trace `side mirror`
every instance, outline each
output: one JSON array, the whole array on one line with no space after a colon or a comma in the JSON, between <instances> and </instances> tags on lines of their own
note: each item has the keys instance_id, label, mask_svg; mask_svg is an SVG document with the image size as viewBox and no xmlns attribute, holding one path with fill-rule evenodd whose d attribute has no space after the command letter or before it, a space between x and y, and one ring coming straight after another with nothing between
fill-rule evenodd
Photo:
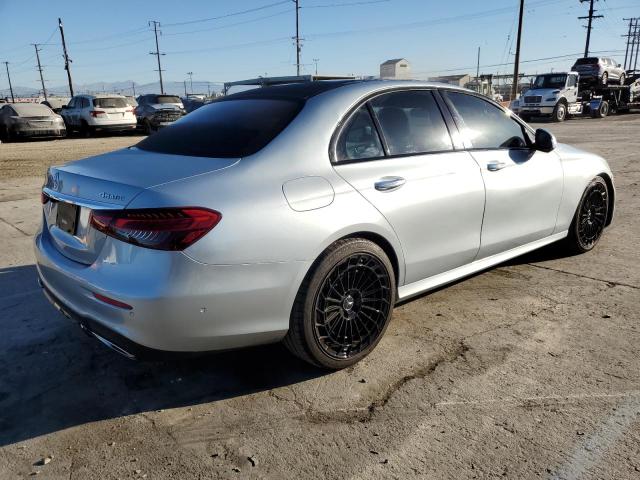
<instances>
[{"instance_id":1,"label":"side mirror","mask_svg":"<svg viewBox=\"0 0 640 480\"><path fill-rule=\"evenodd\" d=\"M620 68L623 66L621 64L617 64L617 67Z\"/></svg>"},{"instance_id":2,"label":"side mirror","mask_svg":"<svg viewBox=\"0 0 640 480\"><path fill-rule=\"evenodd\" d=\"M535 149L547 153L552 151L556 148L557 144L556 138L551 133L544 129L537 129L535 133Z\"/></svg>"}]
</instances>

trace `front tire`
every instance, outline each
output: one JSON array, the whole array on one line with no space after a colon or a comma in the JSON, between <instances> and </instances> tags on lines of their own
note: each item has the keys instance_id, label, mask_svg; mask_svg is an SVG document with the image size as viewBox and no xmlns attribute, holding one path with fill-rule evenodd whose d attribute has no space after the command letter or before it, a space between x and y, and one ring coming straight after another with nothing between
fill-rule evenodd
<instances>
[{"instance_id":1,"label":"front tire","mask_svg":"<svg viewBox=\"0 0 640 480\"><path fill-rule=\"evenodd\" d=\"M555 122L563 122L566 120L567 114L567 105L563 102L559 102L555 107L552 114L552 120Z\"/></svg>"},{"instance_id":2,"label":"front tire","mask_svg":"<svg viewBox=\"0 0 640 480\"><path fill-rule=\"evenodd\" d=\"M605 181L601 176L596 176L586 188L580 201L569 230L569 234L567 238L567 245L569 250L573 253L585 253L591 250L596 246L600 239L604 230L608 218L610 205L609 191Z\"/></svg>"},{"instance_id":3,"label":"front tire","mask_svg":"<svg viewBox=\"0 0 640 480\"><path fill-rule=\"evenodd\" d=\"M388 325L396 299L396 286L394 270L389 259L382 248L369 240L358 238L351 238L338 241L329 247L317 260L301 286L293 306L289 330L283 342L291 352L303 360L322 368L337 370L353 365L371 352L381 339Z\"/></svg>"}]
</instances>

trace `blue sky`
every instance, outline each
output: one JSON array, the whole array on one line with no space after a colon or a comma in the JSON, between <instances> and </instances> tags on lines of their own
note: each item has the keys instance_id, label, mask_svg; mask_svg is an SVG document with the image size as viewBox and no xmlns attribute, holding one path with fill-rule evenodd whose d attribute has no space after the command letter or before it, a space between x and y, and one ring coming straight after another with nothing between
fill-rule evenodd
<instances>
[{"instance_id":1,"label":"blue sky","mask_svg":"<svg viewBox=\"0 0 640 480\"><path fill-rule=\"evenodd\" d=\"M155 57L149 55L155 43L147 20L158 20L162 23L160 42L165 80L183 81L192 70L194 81L219 82L265 75L295 74L295 49L291 38L295 32L293 1L263 0L222 1L200 0L178 2L165 0L148 1L0 0L0 61L9 61L14 85L36 88L40 85L31 43L43 43L41 57L48 87L66 84L57 18L63 18L75 84L130 80L143 84L157 80ZM403 57L410 60L415 77L424 78L438 74L475 71L477 47L481 46L481 71L487 73L510 72L513 66L488 66L513 61L518 0L497 0L480 2L471 0L430 1L425 0L300 0L301 35L305 38L302 53L303 72L312 73L317 58L319 73L373 75L378 73L379 63L390 58ZM521 59L528 60L574 54L584 49L585 31L577 17L587 13L587 4L574 0L527 0ZM613 51L625 49L621 35L627 32L622 17L640 16L640 2L636 0L599 0L597 7L605 19L596 21L592 39L592 50ZM570 67L571 58L524 63L522 69L527 73ZM3 68L0 72L0 91L9 87ZM623 52L611 54L622 62Z\"/></svg>"}]
</instances>

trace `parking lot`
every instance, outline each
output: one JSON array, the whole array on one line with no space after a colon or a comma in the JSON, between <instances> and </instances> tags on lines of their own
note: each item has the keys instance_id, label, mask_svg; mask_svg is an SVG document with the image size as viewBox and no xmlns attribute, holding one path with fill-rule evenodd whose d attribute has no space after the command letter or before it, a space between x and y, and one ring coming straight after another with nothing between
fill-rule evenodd
<instances>
[{"instance_id":1,"label":"parking lot","mask_svg":"<svg viewBox=\"0 0 640 480\"><path fill-rule=\"evenodd\" d=\"M371 355L354 367L335 373L326 373L299 362L278 345L164 363L134 363L108 350L54 310L39 291L33 262L32 237L40 221L39 191L47 166L134 144L142 137L136 135L0 144L0 385L0 479L24 478L38 471L38 478L91 479L142 478L390 478L494 478L613 479L640 478L640 255L637 248L640 241L640 115L622 115L601 120L581 119L560 124L538 123L554 132L559 140L605 156L611 164L617 186L615 219L599 246L589 254L568 258L554 245L397 307L385 337Z\"/></svg>"}]
</instances>

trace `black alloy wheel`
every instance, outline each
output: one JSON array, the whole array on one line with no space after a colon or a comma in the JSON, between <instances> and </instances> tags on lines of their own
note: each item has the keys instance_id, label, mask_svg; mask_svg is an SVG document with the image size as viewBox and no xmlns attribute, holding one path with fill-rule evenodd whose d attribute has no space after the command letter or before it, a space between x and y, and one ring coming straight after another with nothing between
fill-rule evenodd
<instances>
[{"instance_id":1,"label":"black alloy wheel","mask_svg":"<svg viewBox=\"0 0 640 480\"><path fill-rule=\"evenodd\" d=\"M608 187L603 178L598 176L588 186L583 195L573 220L570 231L569 240L571 248L578 253L583 253L592 250L600 240L608 219L610 204Z\"/></svg>"},{"instance_id":2,"label":"black alloy wheel","mask_svg":"<svg viewBox=\"0 0 640 480\"><path fill-rule=\"evenodd\" d=\"M295 355L305 361L322 368L337 370L353 365L370 353L381 339L389 323L396 300L396 279L394 269L386 253L378 244L363 238L347 238L335 242L322 253L306 276L300 287L292 309L289 330L284 340L285 346Z\"/></svg>"},{"instance_id":3,"label":"black alloy wheel","mask_svg":"<svg viewBox=\"0 0 640 480\"><path fill-rule=\"evenodd\" d=\"M314 319L314 332L317 343L328 356L338 359L347 359L360 353L372 344L384 330L391 307L391 285L389 272L378 258L368 253L356 253L346 258L332 269L326 277L316 297Z\"/></svg>"}]
</instances>

